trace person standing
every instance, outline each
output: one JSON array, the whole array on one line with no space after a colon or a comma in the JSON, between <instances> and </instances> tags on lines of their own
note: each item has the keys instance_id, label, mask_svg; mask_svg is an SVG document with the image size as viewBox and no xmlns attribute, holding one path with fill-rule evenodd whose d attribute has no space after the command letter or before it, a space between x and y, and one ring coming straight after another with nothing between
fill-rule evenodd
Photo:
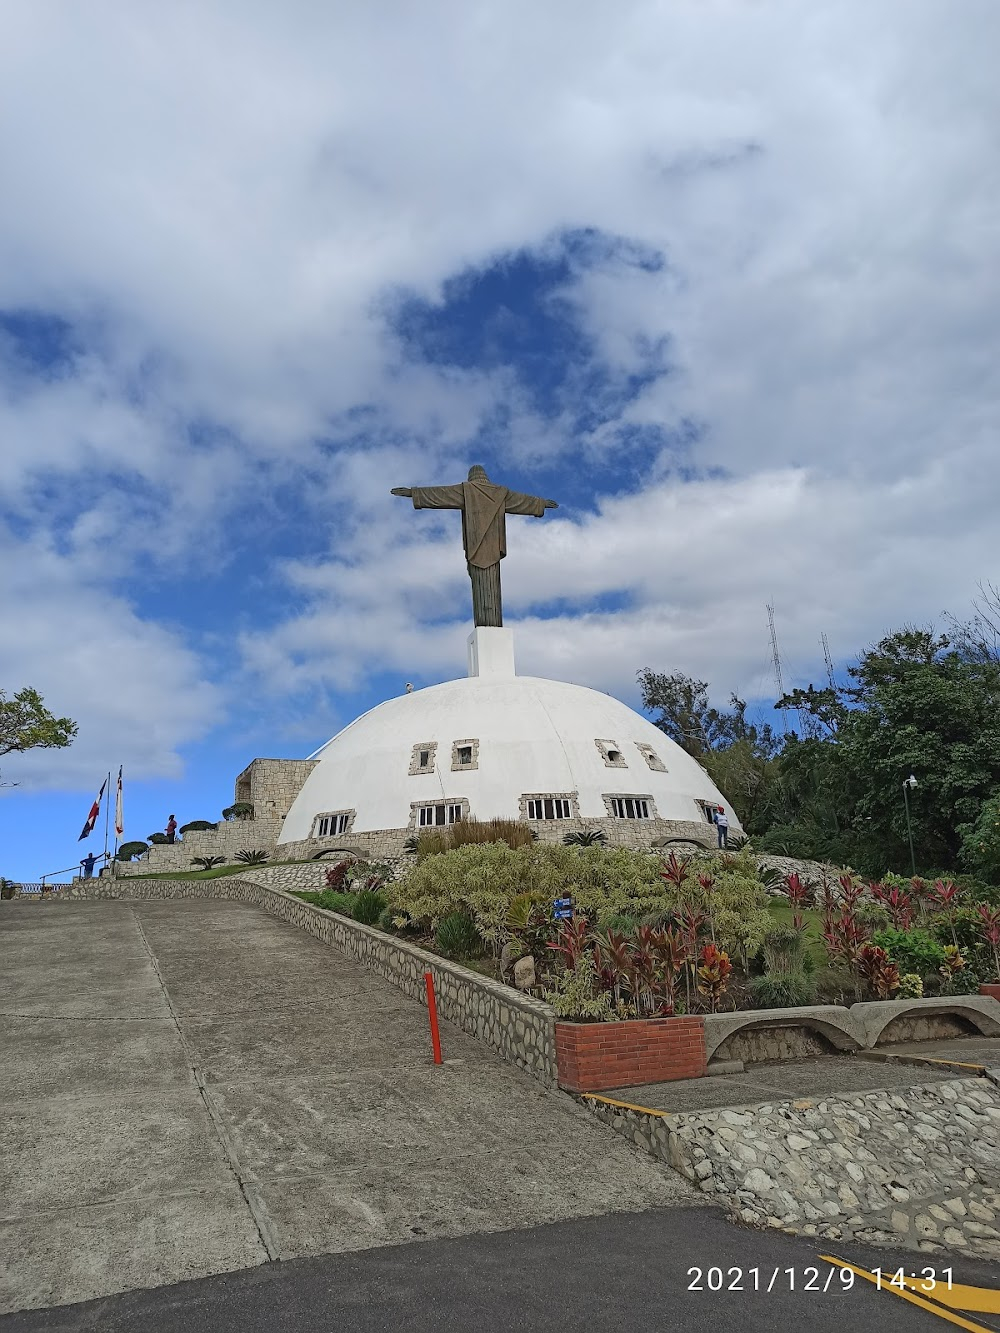
<instances>
[{"instance_id":1,"label":"person standing","mask_svg":"<svg viewBox=\"0 0 1000 1333\"><path fill-rule=\"evenodd\" d=\"M83 877L86 879L92 878L94 867L98 858L91 852L80 862L83 872Z\"/></svg>"},{"instance_id":2,"label":"person standing","mask_svg":"<svg viewBox=\"0 0 1000 1333\"><path fill-rule=\"evenodd\" d=\"M175 836L177 828L176 820L174 815L170 813L166 829L167 842L171 844L175 843Z\"/></svg>"},{"instance_id":3,"label":"person standing","mask_svg":"<svg viewBox=\"0 0 1000 1333\"><path fill-rule=\"evenodd\" d=\"M718 846L721 849L728 849L728 832L729 822L724 807L720 805L717 808L714 819L717 828Z\"/></svg>"}]
</instances>

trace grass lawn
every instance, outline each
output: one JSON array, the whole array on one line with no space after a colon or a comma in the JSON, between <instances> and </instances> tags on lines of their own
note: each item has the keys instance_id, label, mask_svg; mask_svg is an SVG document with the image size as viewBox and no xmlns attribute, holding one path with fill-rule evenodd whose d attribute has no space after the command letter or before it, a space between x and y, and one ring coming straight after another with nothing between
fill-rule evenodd
<instances>
[{"instance_id":1,"label":"grass lawn","mask_svg":"<svg viewBox=\"0 0 1000 1333\"><path fill-rule=\"evenodd\" d=\"M827 951L822 939L822 913L813 908L803 908L802 915L806 930L807 951L811 956L817 968L826 967L829 961ZM777 925L792 927L792 912L790 904L784 898L771 898L768 909Z\"/></svg>"}]
</instances>

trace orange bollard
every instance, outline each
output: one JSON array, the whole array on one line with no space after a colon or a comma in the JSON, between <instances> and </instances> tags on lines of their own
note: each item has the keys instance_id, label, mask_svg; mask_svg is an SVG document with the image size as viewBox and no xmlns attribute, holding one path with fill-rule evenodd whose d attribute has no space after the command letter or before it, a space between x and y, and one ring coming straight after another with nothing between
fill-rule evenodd
<instances>
[{"instance_id":1,"label":"orange bollard","mask_svg":"<svg viewBox=\"0 0 1000 1333\"><path fill-rule=\"evenodd\" d=\"M439 1065L443 1063L434 987L433 974L429 971L424 973L424 977L426 989L434 1062Z\"/></svg>"}]
</instances>

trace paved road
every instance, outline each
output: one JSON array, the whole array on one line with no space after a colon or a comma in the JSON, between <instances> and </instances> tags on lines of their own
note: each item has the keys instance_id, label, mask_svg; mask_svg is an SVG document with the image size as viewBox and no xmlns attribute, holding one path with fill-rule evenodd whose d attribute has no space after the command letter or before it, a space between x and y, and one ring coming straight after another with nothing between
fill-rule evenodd
<instances>
[{"instance_id":1,"label":"paved road","mask_svg":"<svg viewBox=\"0 0 1000 1333\"><path fill-rule=\"evenodd\" d=\"M700 1201L677 1174L639 1153L563 1094L547 1091L454 1028L444 1029L445 1067L431 1065L424 1009L377 976L259 909L232 903L191 900L174 902L2 905L0 920L0 1311L51 1306L304 1256L500 1230L598 1214Z\"/></svg>"},{"instance_id":2,"label":"paved road","mask_svg":"<svg viewBox=\"0 0 1000 1333\"><path fill-rule=\"evenodd\" d=\"M405 1328L408 1333L564 1333L568 1330L683 1330L687 1333L763 1333L807 1327L811 1333L920 1333L954 1327L888 1292L879 1293L858 1277L846 1292L836 1270L827 1293L803 1290L808 1281L824 1284L830 1269L807 1243L772 1232L751 1232L733 1227L712 1210L670 1209L555 1223L549 1226L265 1265L248 1271L46 1311L30 1311L0 1319L0 1333L321 1333L374 1333ZM927 1257L851 1248L834 1254L865 1267L902 1261L910 1272ZM689 1291L691 1266L723 1268L728 1282L742 1281L743 1291ZM995 1287L1000 1277L994 1266L957 1259L953 1281ZM974 1313L966 1327L1000 1329L999 1319ZM734 1265L743 1268L742 1278L729 1274ZM765 1290L778 1269L773 1291ZM753 1292L755 1266L760 1290Z\"/></svg>"}]
</instances>

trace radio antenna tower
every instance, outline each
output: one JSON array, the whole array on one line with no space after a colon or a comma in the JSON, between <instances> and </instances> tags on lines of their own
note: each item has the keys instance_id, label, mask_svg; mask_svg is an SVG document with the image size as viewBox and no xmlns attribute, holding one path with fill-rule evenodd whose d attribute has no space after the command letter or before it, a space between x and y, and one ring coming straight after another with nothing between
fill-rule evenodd
<instances>
[{"instance_id":1,"label":"radio antenna tower","mask_svg":"<svg viewBox=\"0 0 1000 1333\"><path fill-rule=\"evenodd\" d=\"M766 608L768 616L774 676L778 699L784 696L785 691L783 683L779 650L775 624L773 605L767 603ZM783 732L787 735L787 719L785 710L781 710Z\"/></svg>"},{"instance_id":2,"label":"radio antenna tower","mask_svg":"<svg viewBox=\"0 0 1000 1333\"><path fill-rule=\"evenodd\" d=\"M834 674L834 666L829 646L827 635L824 631L821 635L821 641L827 674L828 683L832 691L836 689Z\"/></svg>"}]
</instances>

